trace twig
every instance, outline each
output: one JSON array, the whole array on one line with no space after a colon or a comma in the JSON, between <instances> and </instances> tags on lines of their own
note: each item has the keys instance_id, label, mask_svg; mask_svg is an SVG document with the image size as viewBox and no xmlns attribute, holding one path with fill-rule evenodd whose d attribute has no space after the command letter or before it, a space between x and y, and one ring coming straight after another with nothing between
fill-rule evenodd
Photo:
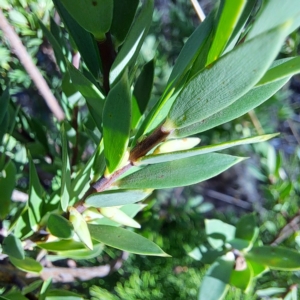
<instances>
[{"instance_id":1,"label":"twig","mask_svg":"<svg viewBox=\"0 0 300 300\"><path fill-rule=\"evenodd\" d=\"M200 21L203 22L206 17L205 14L202 9L198 1L199 0L191 0L193 6Z\"/></svg>"},{"instance_id":2,"label":"twig","mask_svg":"<svg viewBox=\"0 0 300 300\"><path fill-rule=\"evenodd\" d=\"M255 128L259 135L263 135L264 133L264 131L260 122L254 110L252 110L248 112L248 114Z\"/></svg>"},{"instance_id":3,"label":"twig","mask_svg":"<svg viewBox=\"0 0 300 300\"><path fill-rule=\"evenodd\" d=\"M294 136L298 144L300 145L300 138L296 130L292 120L288 119L287 121L290 128L292 132L292 133Z\"/></svg>"},{"instance_id":4,"label":"twig","mask_svg":"<svg viewBox=\"0 0 300 300\"><path fill-rule=\"evenodd\" d=\"M0 8L0 29L3 31L4 35L8 41L12 50L16 55L35 84L40 93L44 98L49 108L53 113L56 118L61 122L65 117L64 113L58 103L56 99L53 95L47 83L32 60L26 49L22 43L19 37L11 26L8 22Z\"/></svg>"}]
</instances>

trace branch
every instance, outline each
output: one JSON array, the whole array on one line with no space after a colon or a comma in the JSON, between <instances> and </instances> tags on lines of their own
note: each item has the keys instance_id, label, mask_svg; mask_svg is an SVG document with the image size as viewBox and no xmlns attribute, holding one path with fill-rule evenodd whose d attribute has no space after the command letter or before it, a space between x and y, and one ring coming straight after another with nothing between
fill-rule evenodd
<instances>
[{"instance_id":1,"label":"branch","mask_svg":"<svg viewBox=\"0 0 300 300\"><path fill-rule=\"evenodd\" d=\"M11 26L8 22L0 8L0 29L2 30L5 37L8 41L12 50L16 55L27 72L33 81L41 95L43 96L49 108L57 119L60 121L65 118L64 112L59 105L56 99L53 95L47 83L32 60L31 56L27 52L19 37Z\"/></svg>"}]
</instances>

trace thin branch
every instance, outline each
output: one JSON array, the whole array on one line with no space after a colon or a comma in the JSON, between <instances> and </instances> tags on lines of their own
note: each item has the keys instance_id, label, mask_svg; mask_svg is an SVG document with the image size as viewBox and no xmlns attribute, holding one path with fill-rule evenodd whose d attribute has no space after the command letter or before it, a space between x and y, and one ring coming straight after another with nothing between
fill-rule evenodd
<instances>
[{"instance_id":1,"label":"thin branch","mask_svg":"<svg viewBox=\"0 0 300 300\"><path fill-rule=\"evenodd\" d=\"M265 133L259 120L254 110L250 110L248 113L249 116L255 128L259 135L263 135Z\"/></svg>"},{"instance_id":2,"label":"thin branch","mask_svg":"<svg viewBox=\"0 0 300 300\"><path fill-rule=\"evenodd\" d=\"M298 144L300 145L300 139L299 134L298 134L296 129L292 120L288 119L287 121L290 128L292 132L292 133L294 136Z\"/></svg>"},{"instance_id":3,"label":"thin branch","mask_svg":"<svg viewBox=\"0 0 300 300\"><path fill-rule=\"evenodd\" d=\"M19 37L14 30L5 17L1 9L0 10L0 28L3 32L5 37L8 41L12 50L16 55L27 72L35 84L37 88L40 93L44 98L49 108L57 119L60 121L64 119L65 117L64 113L55 97L53 95L47 83L32 60L26 49L22 43Z\"/></svg>"},{"instance_id":4,"label":"thin branch","mask_svg":"<svg viewBox=\"0 0 300 300\"><path fill-rule=\"evenodd\" d=\"M198 1L199 0L191 0L193 6L195 10L197 15L198 15L199 20L202 22L204 21L206 17L204 12L201 7Z\"/></svg>"}]
</instances>

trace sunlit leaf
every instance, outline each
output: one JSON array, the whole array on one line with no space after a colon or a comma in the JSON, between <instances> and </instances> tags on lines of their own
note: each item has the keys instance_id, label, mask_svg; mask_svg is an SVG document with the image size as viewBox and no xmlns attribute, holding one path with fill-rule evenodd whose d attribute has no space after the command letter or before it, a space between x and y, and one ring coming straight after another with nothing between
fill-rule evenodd
<instances>
[{"instance_id":1,"label":"sunlit leaf","mask_svg":"<svg viewBox=\"0 0 300 300\"><path fill-rule=\"evenodd\" d=\"M45 300L60 300L64 299L69 300L84 300L84 297L72 292L65 290L57 289L50 289L46 294L46 296Z\"/></svg>"},{"instance_id":2,"label":"sunlit leaf","mask_svg":"<svg viewBox=\"0 0 300 300\"><path fill-rule=\"evenodd\" d=\"M13 257L9 257L10 260L13 265L17 268L25 272L34 273L39 273L41 272L43 268L41 264L35 260L29 257L25 257L24 259L18 259Z\"/></svg>"},{"instance_id":3,"label":"sunlit leaf","mask_svg":"<svg viewBox=\"0 0 300 300\"><path fill-rule=\"evenodd\" d=\"M125 251L137 254L145 255L160 256L170 256L155 244L149 240L137 234L125 229L112 226L100 225L96 225L88 224L89 228L92 238L109 246Z\"/></svg>"},{"instance_id":4,"label":"sunlit leaf","mask_svg":"<svg viewBox=\"0 0 300 300\"><path fill-rule=\"evenodd\" d=\"M104 150L108 172L111 174L119 167L126 153L129 139L131 120L131 94L127 75L125 72L121 80L117 82L115 86L110 91L106 100L103 112L103 128Z\"/></svg>"},{"instance_id":5,"label":"sunlit leaf","mask_svg":"<svg viewBox=\"0 0 300 300\"><path fill-rule=\"evenodd\" d=\"M58 251L57 254L58 256L63 257L69 259L77 259L75 260L84 259L90 259L99 256L101 253L103 248L104 247L100 244L93 245L93 250L85 249L87 248L83 249L74 250L68 249L65 251Z\"/></svg>"},{"instance_id":6,"label":"sunlit leaf","mask_svg":"<svg viewBox=\"0 0 300 300\"><path fill-rule=\"evenodd\" d=\"M142 7L140 12L138 16L134 21L126 37L126 39L111 68L110 75L110 83L112 87L116 83L118 78L122 75L127 66L130 66L135 63L135 60L139 52L143 42L146 36L152 21L153 5L153 0L147 0L145 4Z\"/></svg>"},{"instance_id":7,"label":"sunlit leaf","mask_svg":"<svg viewBox=\"0 0 300 300\"><path fill-rule=\"evenodd\" d=\"M232 285L238 288L243 290L243 291L247 292L251 286L253 279L252 269L248 266L243 270L233 270L231 274L230 281L230 285Z\"/></svg>"},{"instance_id":8,"label":"sunlit leaf","mask_svg":"<svg viewBox=\"0 0 300 300\"><path fill-rule=\"evenodd\" d=\"M236 48L232 51L223 56L212 65L195 75L185 86L173 104L166 121L163 125L164 131L171 131L177 128L181 128L203 120L232 104L252 88L256 84L266 71L278 53L286 35L286 30L287 24L262 34ZM213 80L214 84L210 84Z\"/></svg>"},{"instance_id":9,"label":"sunlit leaf","mask_svg":"<svg viewBox=\"0 0 300 300\"><path fill-rule=\"evenodd\" d=\"M73 251L78 250L82 250L86 249L83 243L72 240L58 240L60 241L49 242L45 242L37 243L37 246L43 249L50 251L57 252L68 251L72 250Z\"/></svg>"},{"instance_id":10,"label":"sunlit leaf","mask_svg":"<svg viewBox=\"0 0 300 300\"><path fill-rule=\"evenodd\" d=\"M268 246L261 246L259 247L253 247L250 252L245 254L246 259L266 266L271 269L292 271L293 270L300 270L300 253L295 251L288 248Z\"/></svg>"},{"instance_id":11,"label":"sunlit leaf","mask_svg":"<svg viewBox=\"0 0 300 300\"><path fill-rule=\"evenodd\" d=\"M136 172L125 177L117 182L116 185L121 188L130 189L144 189L151 188L155 189L176 187L194 184L215 176L237 163L243 160L244 158L214 153L200 155L163 163L150 165Z\"/></svg>"},{"instance_id":12,"label":"sunlit leaf","mask_svg":"<svg viewBox=\"0 0 300 300\"><path fill-rule=\"evenodd\" d=\"M150 193L150 191L144 190L112 190L110 191L106 191L99 193L97 193L93 194L86 199L85 203L87 206L98 207L109 207L123 205L137 202L142 200L146 198Z\"/></svg>"},{"instance_id":13,"label":"sunlit leaf","mask_svg":"<svg viewBox=\"0 0 300 300\"><path fill-rule=\"evenodd\" d=\"M169 153L155 154L151 154L143 157L136 161L135 164L138 165L152 164L170 161L194 156L218 151L232 147L240 145L261 142L268 140L278 135L277 133L275 134L270 134L253 137L221 143L221 144L199 147L191 149L192 150L177 151Z\"/></svg>"}]
</instances>

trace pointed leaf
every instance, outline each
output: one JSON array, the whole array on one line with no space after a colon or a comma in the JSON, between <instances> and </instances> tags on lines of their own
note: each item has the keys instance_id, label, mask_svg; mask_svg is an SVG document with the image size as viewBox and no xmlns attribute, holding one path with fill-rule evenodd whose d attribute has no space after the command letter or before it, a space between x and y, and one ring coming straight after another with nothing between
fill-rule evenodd
<instances>
[{"instance_id":1,"label":"pointed leaf","mask_svg":"<svg viewBox=\"0 0 300 300\"><path fill-rule=\"evenodd\" d=\"M131 128L134 129L138 123L145 111L151 96L152 86L153 88L154 72L154 60L152 60L145 64L136 82L133 93L134 97L132 98L133 102L132 104L133 110L132 123Z\"/></svg>"},{"instance_id":2,"label":"pointed leaf","mask_svg":"<svg viewBox=\"0 0 300 300\"><path fill-rule=\"evenodd\" d=\"M39 273L41 272L43 268L41 264L35 260L29 257L25 257L24 259L18 259L13 257L9 257L10 260L13 265L17 268L25 272L34 273Z\"/></svg>"},{"instance_id":3,"label":"pointed leaf","mask_svg":"<svg viewBox=\"0 0 300 300\"><path fill-rule=\"evenodd\" d=\"M258 235L259 230L256 224L256 219L254 214L252 213L253 214L248 214L241 217L236 225L236 230L235 237L239 239L242 239L247 241L251 244L254 242Z\"/></svg>"},{"instance_id":4,"label":"pointed leaf","mask_svg":"<svg viewBox=\"0 0 300 300\"><path fill-rule=\"evenodd\" d=\"M207 237L207 239L211 246L216 249L222 246L228 241L233 239L234 237L235 231L235 227L229 224L228 224L216 219L209 219L211 220L206 219L205 222L205 230Z\"/></svg>"},{"instance_id":5,"label":"pointed leaf","mask_svg":"<svg viewBox=\"0 0 300 300\"><path fill-rule=\"evenodd\" d=\"M69 204L70 198L71 173L71 169L69 160L68 151L68 144L66 132L65 128L65 124L63 123L61 127L62 152L62 167L61 188L61 206L63 211L66 211Z\"/></svg>"},{"instance_id":6,"label":"pointed leaf","mask_svg":"<svg viewBox=\"0 0 300 300\"><path fill-rule=\"evenodd\" d=\"M45 242L37 243L37 246L48 251L55 252L60 252L74 250L82 250L86 249L83 243L72 240L58 240L60 241L49 242Z\"/></svg>"},{"instance_id":7,"label":"pointed leaf","mask_svg":"<svg viewBox=\"0 0 300 300\"><path fill-rule=\"evenodd\" d=\"M104 102L104 97L100 90L88 79L78 70L72 65L68 63L68 68L70 77L72 82L85 99L87 103L89 110L96 125L100 132L102 131L102 117Z\"/></svg>"},{"instance_id":8,"label":"pointed leaf","mask_svg":"<svg viewBox=\"0 0 300 300\"><path fill-rule=\"evenodd\" d=\"M77 234L79 238L89 249L93 250L93 244L92 242L90 233L86 222L82 216L75 208L71 207L68 208L70 215L69 219L73 226L74 230L76 234Z\"/></svg>"},{"instance_id":9,"label":"pointed leaf","mask_svg":"<svg viewBox=\"0 0 300 300\"><path fill-rule=\"evenodd\" d=\"M234 259L231 257L222 256L224 257L217 259L217 261L212 264L206 273L201 284L200 288L200 292L198 298L200 300L221 300L226 294L229 287L229 283L234 264Z\"/></svg>"},{"instance_id":10,"label":"pointed leaf","mask_svg":"<svg viewBox=\"0 0 300 300\"><path fill-rule=\"evenodd\" d=\"M29 188L28 211L29 219L31 227L35 232L38 228L38 225L41 220L43 216L42 214L43 210L43 202L44 204L43 197L44 191L39 180L35 167L30 154L28 154L29 164L29 175L30 179Z\"/></svg>"},{"instance_id":11,"label":"pointed leaf","mask_svg":"<svg viewBox=\"0 0 300 300\"><path fill-rule=\"evenodd\" d=\"M214 127L232 120L244 114L258 106L267 100L275 93L285 84L289 81L289 77L279 80L275 82L254 88L235 102L226 108L206 119L202 121L175 131L172 135L178 137L183 137L202 132Z\"/></svg>"},{"instance_id":12,"label":"pointed leaf","mask_svg":"<svg viewBox=\"0 0 300 300\"><path fill-rule=\"evenodd\" d=\"M177 128L181 128L203 120L230 105L250 90L264 74L276 56L285 38L287 23L261 35L239 46L216 61L213 65L208 67L196 75L188 82L174 102L168 116L167 120L163 126L164 131L171 131Z\"/></svg>"},{"instance_id":13,"label":"pointed leaf","mask_svg":"<svg viewBox=\"0 0 300 300\"><path fill-rule=\"evenodd\" d=\"M7 87L0 97L0 123L1 125L4 119L5 114L7 113L9 101L10 99L10 95L9 90ZM1 139L0 141L1 143Z\"/></svg>"},{"instance_id":14,"label":"pointed leaf","mask_svg":"<svg viewBox=\"0 0 300 300\"><path fill-rule=\"evenodd\" d=\"M212 44L208 54L207 65L211 63L217 59L221 54L225 47L236 26L241 15L245 5L247 1L245 0L227 0L222 2L220 6L221 10L221 14L219 20Z\"/></svg>"},{"instance_id":15,"label":"pointed leaf","mask_svg":"<svg viewBox=\"0 0 300 300\"><path fill-rule=\"evenodd\" d=\"M14 163L10 160L9 160L4 167L4 168L0 173L0 189L1 193L0 200L0 220L6 219L5 218L10 211L10 209L11 197L16 184L16 180L17 170Z\"/></svg>"},{"instance_id":16,"label":"pointed leaf","mask_svg":"<svg viewBox=\"0 0 300 300\"><path fill-rule=\"evenodd\" d=\"M2 245L3 251L3 253L5 253L11 257L13 257L21 260L25 258L25 254L21 241L13 235L8 235L4 240Z\"/></svg>"},{"instance_id":17,"label":"pointed leaf","mask_svg":"<svg viewBox=\"0 0 300 300\"><path fill-rule=\"evenodd\" d=\"M265 1L262 6L260 11L250 31L247 36L248 40L264 32L276 27L281 24L289 20L293 19L299 22L295 22L287 34L293 31L300 25L299 21L300 13L300 8L298 0L292 0L283 2L279 0L274 0L270 1Z\"/></svg>"},{"instance_id":18,"label":"pointed leaf","mask_svg":"<svg viewBox=\"0 0 300 300\"><path fill-rule=\"evenodd\" d=\"M110 30L111 34L115 37L118 43L119 44L123 43L134 18L139 2L138 0L114 0L113 14L113 18Z\"/></svg>"},{"instance_id":19,"label":"pointed leaf","mask_svg":"<svg viewBox=\"0 0 300 300\"><path fill-rule=\"evenodd\" d=\"M60 0L52 0L56 8L66 27L74 41L84 61L89 69L92 73L95 78L98 77L102 66L101 65L100 57L98 52L94 38L92 34L83 29L74 19L64 7Z\"/></svg>"},{"instance_id":20,"label":"pointed leaf","mask_svg":"<svg viewBox=\"0 0 300 300\"><path fill-rule=\"evenodd\" d=\"M190 157L164 163L156 164L148 166L118 181L116 185L121 188L135 189L140 188L144 189L151 188L155 189L176 187L194 184L215 176L219 174L235 164L243 160L244 158L237 157L221 154L211 153L213 154L207 154Z\"/></svg>"},{"instance_id":21,"label":"pointed leaf","mask_svg":"<svg viewBox=\"0 0 300 300\"><path fill-rule=\"evenodd\" d=\"M125 251L132 253L143 255L161 256L165 257L170 255L167 254L160 248L155 244L149 240L137 234L125 229L112 226L100 225L95 225L89 224L89 228L92 238L109 246Z\"/></svg>"},{"instance_id":22,"label":"pointed leaf","mask_svg":"<svg viewBox=\"0 0 300 300\"><path fill-rule=\"evenodd\" d=\"M72 225L68 220L63 217L59 215L51 213L48 219L47 226L51 234L62 239L66 239L70 238L73 234L73 229Z\"/></svg>"},{"instance_id":23,"label":"pointed leaf","mask_svg":"<svg viewBox=\"0 0 300 300\"><path fill-rule=\"evenodd\" d=\"M259 247L253 247L250 252L246 253L245 256L248 260L267 266L271 269L280 270L288 270L286 271L299 270L300 268L300 253L290 249L281 247L265 246Z\"/></svg>"},{"instance_id":24,"label":"pointed leaf","mask_svg":"<svg viewBox=\"0 0 300 300\"><path fill-rule=\"evenodd\" d=\"M134 203L142 200L146 198L151 192L146 190L114 190L110 191L106 191L99 193L92 194L92 195L87 198L85 202L86 206L90 206L98 208L101 207L109 207L122 205Z\"/></svg>"},{"instance_id":25,"label":"pointed leaf","mask_svg":"<svg viewBox=\"0 0 300 300\"><path fill-rule=\"evenodd\" d=\"M237 140L232 141L219 144L200 147L194 148L190 150L179 151L171 152L172 153L153 154L145 156L135 162L136 165L140 165L160 163L194 156L218 151L232 147L240 145L256 143L266 141L278 135L277 133L275 134L270 134L253 137Z\"/></svg>"},{"instance_id":26,"label":"pointed leaf","mask_svg":"<svg viewBox=\"0 0 300 300\"><path fill-rule=\"evenodd\" d=\"M78 260L81 259L90 259L96 257L100 255L103 249L103 247L101 244L97 244L93 246L93 250L85 249L87 248L83 249L75 250L67 249L67 251L57 252L57 256L63 257L65 258Z\"/></svg>"},{"instance_id":27,"label":"pointed leaf","mask_svg":"<svg viewBox=\"0 0 300 300\"><path fill-rule=\"evenodd\" d=\"M103 112L103 130L104 148L104 152L107 164L107 169L110 174L114 172L120 165L127 150L129 139L131 120L131 97L130 88L128 82L127 74L125 72L121 80L117 82L115 86L110 91L106 100Z\"/></svg>"},{"instance_id":28,"label":"pointed leaf","mask_svg":"<svg viewBox=\"0 0 300 300\"><path fill-rule=\"evenodd\" d=\"M115 84L126 68L132 66L135 62L137 56L151 24L153 11L153 0L147 0L145 4L142 7L140 12L138 16L134 21L126 37L126 39L111 68L110 75L110 83L112 87Z\"/></svg>"},{"instance_id":29,"label":"pointed leaf","mask_svg":"<svg viewBox=\"0 0 300 300\"><path fill-rule=\"evenodd\" d=\"M72 0L60 0L63 4L72 17L86 30L90 32L94 35L97 40L105 40L105 33L109 31L111 25L113 13L113 1L109 0L94 0L92 1L78 0L75 2Z\"/></svg>"},{"instance_id":30,"label":"pointed leaf","mask_svg":"<svg viewBox=\"0 0 300 300\"><path fill-rule=\"evenodd\" d=\"M84 300L84 297L72 292L66 290L50 289L46 294L46 300L60 300L64 299L69 300Z\"/></svg>"},{"instance_id":31,"label":"pointed leaf","mask_svg":"<svg viewBox=\"0 0 300 300\"><path fill-rule=\"evenodd\" d=\"M247 292L251 286L253 281L253 276L251 268L250 269L248 265L244 270L233 270L231 274L230 281L230 285L232 285L238 288L243 290L243 291Z\"/></svg>"},{"instance_id":32,"label":"pointed leaf","mask_svg":"<svg viewBox=\"0 0 300 300\"><path fill-rule=\"evenodd\" d=\"M300 73L300 57L295 57L293 58L284 59L281 61L285 61L283 63L277 62L279 63L275 66L269 69L263 77L256 85L257 86L262 85L279 80L285 78L289 76L293 76L295 74Z\"/></svg>"}]
</instances>

